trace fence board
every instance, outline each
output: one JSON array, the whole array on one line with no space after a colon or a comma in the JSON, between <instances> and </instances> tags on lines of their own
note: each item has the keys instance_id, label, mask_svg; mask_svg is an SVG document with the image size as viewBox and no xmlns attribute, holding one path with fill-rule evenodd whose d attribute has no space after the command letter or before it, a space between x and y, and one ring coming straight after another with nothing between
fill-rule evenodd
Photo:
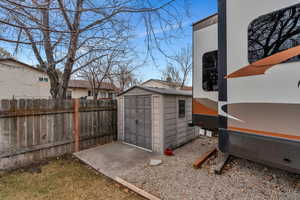
<instances>
[{"instance_id":1,"label":"fence board","mask_svg":"<svg viewBox=\"0 0 300 200\"><path fill-rule=\"evenodd\" d=\"M34 135L33 126L33 116L29 116L28 118L27 116L27 130L26 128L27 138L26 136L27 140L27 146L30 147L33 145L33 133Z\"/></svg>"},{"instance_id":2,"label":"fence board","mask_svg":"<svg viewBox=\"0 0 300 200\"><path fill-rule=\"evenodd\" d=\"M21 100L1 100L0 105L0 170L19 167L48 157L61 155L65 153L69 153L74 151L73 120L74 109L72 100L67 100L63 101L39 99L29 100L19 99ZM79 114L80 124L80 143L81 147L86 148L96 144L103 144L111 141L116 138L117 134L117 122L116 124L117 108L116 101L108 100L95 101L89 100L80 100Z\"/></svg>"},{"instance_id":3,"label":"fence board","mask_svg":"<svg viewBox=\"0 0 300 200\"><path fill-rule=\"evenodd\" d=\"M17 138L18 140L18 136L20 133L18 131L18 119L16 118L12 119L9 119L8 122L9 126L10 124L10 128L8 130L10 134L10 147L11 151L16 151L18 147L18 143Z\"/></svg>"},{"instance_id":4,"label":"fence board","mask_svg":"<svg viewBox=\"0 0 300 200\"><path fill-rule=\"evenodd\" d=\"M40 123L41 125L40 119L42 119L38 116L33 116L34 120L34 145L40 145L40 125L41 127Z\"/></svg>"},{"instance_id":5,"label":"fence board","mask_svg":"<svg viewBox=\"0 0 300 200\"><path fill-rule=\"evenodd\" d=\"M46 144L47 142L47 131L48 133L47 128L47 117L48 116L44 115L42 116L41 117L41 125L40 130L41 130L40 134L41 132L40 137L40 143L42 144Z\"/></svg>"}]
</instances>

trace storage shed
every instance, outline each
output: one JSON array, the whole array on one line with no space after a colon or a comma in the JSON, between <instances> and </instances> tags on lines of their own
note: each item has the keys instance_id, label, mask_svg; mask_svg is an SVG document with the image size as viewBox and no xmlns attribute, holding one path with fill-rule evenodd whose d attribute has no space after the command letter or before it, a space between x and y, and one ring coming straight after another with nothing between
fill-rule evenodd
<instances>
[{"instance_id":1,"label":"storage shed","mask_svg":"<svg viewBox=\"0 0 300 200\"><path fill-rule=\"evenodd\" d=\"M194 128L188 125L192 120L192 91L185 91L173 89L156 88L141 86L135 86L124 92L118 96L118 139L126 143L154 152L163 153L166 148L176 148L190 141L196 137Z\"/></svg>"}]
</instances>

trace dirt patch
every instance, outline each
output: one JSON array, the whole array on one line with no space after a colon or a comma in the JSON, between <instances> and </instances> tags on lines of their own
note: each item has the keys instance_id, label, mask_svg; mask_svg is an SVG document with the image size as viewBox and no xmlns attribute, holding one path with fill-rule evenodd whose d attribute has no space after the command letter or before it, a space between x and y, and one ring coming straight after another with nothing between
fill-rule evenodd
<instances>
[{"instance_id":1,"label":"dirt patch","mask_svg":"<svg viewBox=\"0 0 300 200\"><path fill-rule=\"evenodd\" d=\"M202 154L216 145L217 140L213 138L203 138L195 140L191 143L186 145L179 149L175 150L175 156L172 157L160 156L153 158L162 160L162 164L158 166L151 166L147 163L141 164L131 170L130 173L124 175L122 178L135 185L163 199L174 200L180 200L219 199L221 200L226 199L234 200L247 199L265 199L267 200L272 199L277 200L281 199L296 200L300 199L300 176L280 170L271 168L252 162L242 159L236 158L232 158L226 166L222 175L215 175L212 170L216 163L214 158L210 158L201 169L193 169L192 164Z\"/></svg>"},{"instance_id":2,"label":"dirt patch","mask_svg":"<svg viewBox=\"0 0 300 200\"><path fill-rule=\"evenodd\" d=\"M11 200L48 200L52 199L63 200L109 200L113 199L128 200L142 200L143 198L90 168L71 156L60 158L37 164L18 170L7 172L0 172L0 199Z\"/></svg>"}]
</instances>

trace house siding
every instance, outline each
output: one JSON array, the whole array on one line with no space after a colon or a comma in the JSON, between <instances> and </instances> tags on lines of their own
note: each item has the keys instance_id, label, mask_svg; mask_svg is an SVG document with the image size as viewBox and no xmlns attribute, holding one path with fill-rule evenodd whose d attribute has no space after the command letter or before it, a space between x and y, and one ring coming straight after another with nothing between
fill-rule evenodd
<instances>
[{"instance_id":1,"label":"house siding","mask_svg":"<svg viewBox=\"0 0 300 200\"><path fill-rule=\"evenodd\" d=\"M72 98L79 98L88 96L88 89L73 88L68 89L72 91Z\"/></svg>"},{"instance_id":2,"label":"house siding","mask_svg":"<svg viewBox=\"0 0 300 200\"><path fill-rule=\"evenodd\" d=\"M50 91L50 81L46 73L41 72L22 65L22 64L11 61L2 61L0 64L0 99L9 99L16 98L14 99L27 98L51 98ZM48 82L43 82L39 81L39 78L48 78Z\"/></svg>"},{"instance_id":3,"label":"house siding","mask_svg":"<svg viewBox=\"0 0 300 200\"><path fill-rule=\"evenodd\" d=\"M87 97L89 99L93 99L93 96L88 96L88 91L92 89L82 88L70 88L68 89L72 91L72 98L76 98ZM109 93L113 93L114 92L110 92L106 90L100 90L98 94L98 98L109 98Z\"/></svg>"}]
</instances>

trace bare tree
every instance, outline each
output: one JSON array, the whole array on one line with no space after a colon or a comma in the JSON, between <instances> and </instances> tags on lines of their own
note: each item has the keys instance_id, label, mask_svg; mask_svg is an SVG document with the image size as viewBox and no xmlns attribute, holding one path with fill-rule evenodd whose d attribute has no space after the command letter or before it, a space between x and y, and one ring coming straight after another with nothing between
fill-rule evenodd
<instances>
[{"instance_id":1,"label":"bare tree","mask_svg":"<svg viewBox=\"0 0 300 200\"><path fill-rule=\"evenodd\" d=\"M53 98L65 99L69 80L71 75L102 58L104 51L108 51L115 48L120 42L130 38L132 34L132 26L138 22L134 19L140 18L146 30L146 43L149 50L155 48L160 49L160 42L169 40L179 34L175 31L170 31L178 29L181 25L183 13L185 9L183 5L184 0L165 0L161 1L153 0L108 0L102 1L80 0L28 0L24 1L6 0L0 0L0 25L3 31L0 36L0 40L15 45L15 52L24 47L32 50L40 67L46 71L50 79L51 88L50 92ZM86 60L91 53L100 57L93 57L84 63L79 60ZM63 73L60 77L57 72L57 68Z\"/></svg>"},{"instance_id":2,"label":"bare tree","mask_svg":"<svg viewBox=\"0 0 300 200\"><path fill-rule=\"evenodd\" d=\"M180 49L175 55L171 57L171 61L170 59L167 66L162 72L162 79L168 81L173 82L175 87L180 87L180 88L184 87L191 73L192 67L192 54L190 44L185 47Z\"/></svg>"},{"instance_id":3,"label":"bare tree","mask_svg":"<svg viewBox=\"0 0 300 200\"><path fill-rule=\"evenodd\" d=\"M300 45L300 4L295 5L295 6L272 13L261 17L255 20L250 24L248 32L249 34L249 60L251 63L274 54L287 49Z\"/></svg>"},{"instance_id":4,"label":"bare tree","mask_svg":"<svg viewBox=\"0 0 300 200\"><path fill-rule=\"evenodd\" d=\"M178 87L182 84L180 84L182 80L181 78L179 69L174 66L173 64L169 63L168 63L165 69L161 72L162 74L162 80L169 81L167 82L173 83L174 88L175 87Z\"/></svg>"},{"instance_id":5,"label":"bare tree","mask_svg":"<svg viewBox=\"0 0 300 200\"><path fill-rule=\"evenodd\" d=\"M119 87L120 92L122 92L131 87L137 85L141 83L141 80L136 76L134 72L138 67L140 65L132 65L132 62L130 61L126 61L128 62L124 62L120 63L116 69L111 76L111 80Z\"/></svg>"},{"instance_id":6,"label":"bare tree","mask_svg":"<svg viewBox=\"0 0 300 200\"><path fill-rule=\"evenodd\" d=\"M4 49L0 47L0 58L11 58L12 57L10 53Z\"/></svg>"},{"instance_id":7,"label":"bare tree","mask_svg":"<svg viewBox=\"0 0 300 200\"><path fill-rule=\"evenodd\" d=\"M123 55L123 53L124 53L122 49L118 49L120 50L115 50L104 56L100 59L95 62L91 63L84 68L83 68L78 72L77 77L81 78L82 79L88 80L91 87L93 98L95 100L98 98L99 92L101 88L104 81L110 81L111 74L113 70L117 67L120 62L119 58L120 59ZM97 54L96 57L98 56Z\"/></svg>"}]
</instances>

